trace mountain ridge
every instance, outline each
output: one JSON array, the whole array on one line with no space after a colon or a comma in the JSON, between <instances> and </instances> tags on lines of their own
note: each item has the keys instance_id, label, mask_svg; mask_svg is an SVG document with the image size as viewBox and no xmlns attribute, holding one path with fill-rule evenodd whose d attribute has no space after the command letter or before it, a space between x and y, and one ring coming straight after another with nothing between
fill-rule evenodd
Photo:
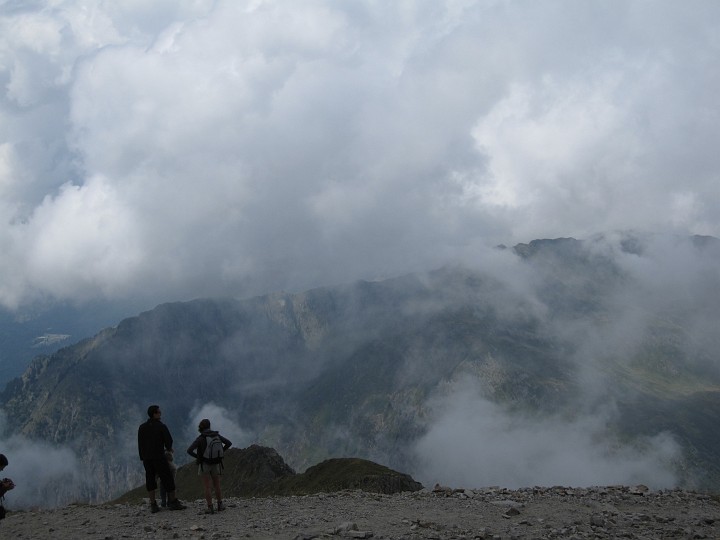
<instances>
[{"instance_id":1,"label":"mountain ridge","mask_svg":"<svg viewBox=\"0 0 720 540\"><path fill-rule=\"evenodd\" d=\"M650 248L626 250L620 241L560 239L534 242L499 253L509 272L496 274L456 266L374 282L365 281L295 293L278 292L248 299L203 299L163 304L53 354L35 359L22 377L10 382L0 397L9 432L86 452L78 455L82 468L100 480L79 490L90 500L106 500L138 483L140 473L131 445L148 403L160 402L178 440L188 435L179 427L210 403L237 429L240 445L256 443L277 448L298 470L331 457L357 456L414 473L424 467L415 444L428 438L442 411L437 400L452 402L464 381L473 380L472 398L501 408L505 414L545 418L589 416L610 403L619 410L609 421L608 440L631 441L639 434L653 436L669 429L685 448L674 470L683 486L720 486L715 436L707 428L718 419L714 338L695 339L696 330L683 318L689 307L669 302L656 311L633 272ZM635 322L637 307L618 313L619 302L648 306L642 324ZM691 249L713 250L718 242L690 240ZM719 320L717 310L706 308L711 320ZM630 333L626 319L638 327ZM521 275L514 283L507 276Z\"/></svg>"}]
</instances>

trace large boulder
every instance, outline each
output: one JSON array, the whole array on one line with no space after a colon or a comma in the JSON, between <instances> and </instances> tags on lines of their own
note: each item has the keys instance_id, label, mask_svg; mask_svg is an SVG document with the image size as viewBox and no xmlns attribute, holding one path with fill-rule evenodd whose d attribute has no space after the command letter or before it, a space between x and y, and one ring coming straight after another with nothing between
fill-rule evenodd
<instances>
[{"instance_id":1,"label":"large boulder","mask_svg":"<svg viewBox=\"0 0 720 540\"><path fill-rule=\"evenodd\" d=\"M389 468L367 460L356 458L332 458L324 461L307 469L304 473L279 479L270 487L274 489L280 494L305 494L338 491L347 489L389 494L407 491L417 491L423 489L423 485L412 479L409 475L397 472Z\"/></svg>"}]
</instances>

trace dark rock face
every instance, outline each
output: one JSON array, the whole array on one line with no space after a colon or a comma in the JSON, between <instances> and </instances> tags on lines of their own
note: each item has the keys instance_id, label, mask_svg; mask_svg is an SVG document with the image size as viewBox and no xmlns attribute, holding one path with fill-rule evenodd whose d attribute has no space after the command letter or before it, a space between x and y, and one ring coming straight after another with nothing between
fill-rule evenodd
<instances>
[{"instance_id":1,"label":"dark rock face","mask_svg":"<svg viewBox=\"0 0 720 540\"><path fill-rule=\"evenodd\" d=\"M275 449L254 445L244 449L230 449L224 461L228 489L237 496L253 496L261 494L278 481L295 475L295 471L289 467Z\"/></svg>"},{"instance_id":2,"label":"dark rock face","mask_svg":"<svg viewBox=\"0 0 720 540\"><path fill-rule=\"evenodd\" d=\"M305 494L358 489L369 492L388 494L417 491L423 488L422 484L412 479L409 475L400 473L383 466L364 459L354 458L332 458L309 468L302 474L280 479L272 490L276 494L288 495L293 494Z\"/></svg>"}]
</instances>

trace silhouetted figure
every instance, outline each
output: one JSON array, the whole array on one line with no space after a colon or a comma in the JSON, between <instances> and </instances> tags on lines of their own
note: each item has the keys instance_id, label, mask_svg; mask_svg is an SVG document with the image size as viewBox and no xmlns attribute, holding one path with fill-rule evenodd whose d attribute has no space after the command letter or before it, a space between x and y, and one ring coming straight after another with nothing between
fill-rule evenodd
<instances>
[{"instance_id":1,"label":"silhouetted figure","mask_svg":"<svg viewBox=\"0 0 720 540\"><path fill-rule=\"evenodd\" d=\"M147 412L149 419L138 427L138 449L140 458L143 462L146 475L146 486L149 496L151 511L153 513L160 511L154 495L158 485L156 479L158 477L167 490L168 508L172 510L181 510L187 508L175 497L175 481L165 454L166 451L173 453L173 440L166 425L161 422L161 411L158 405L151 405Z\"/></svg>"},{"instance_id":2,"label":"silhouetted figure","mask_svg":"<svg viewBox=\"0 0 720 540\"><path fill-rule=\"evenodd\" d=\"M211 429L211 422L207 419L202 419L198 427L199 435L187 450L188 454L195 458L198 465L198 475L202 478L207 506L206 513L214 513L211 488L211 483L214 488L217 501L217 511L225 510L222 500L221 485L221 478L223 467L222 459L225 451L232 445L231 441Z\"/></svg>"},{"instance_id":3,"label":"silhouetted figure","mask_svg":"<svg viewBox=\"0 0 720 540\"><path fill-rule=\"evenodd\" d=\"M5 493L13 489L15 486L14 482L8 478L3 478L0 482L0 498L4 498ZM4 470L4 469L8 464L8 459L4 454L0 454L0 471ZM0 503L0 519L5 519L5 510L4 506Z\"/></svg>"}]
</instances>

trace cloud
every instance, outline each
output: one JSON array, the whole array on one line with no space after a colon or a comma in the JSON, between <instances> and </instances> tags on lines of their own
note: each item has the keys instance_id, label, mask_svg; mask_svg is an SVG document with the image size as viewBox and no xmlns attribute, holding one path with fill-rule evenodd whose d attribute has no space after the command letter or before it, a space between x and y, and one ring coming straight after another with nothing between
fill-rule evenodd
<instances>
[{"instance_id":1,"label":"cloud","mask_svg":"<svg viewBox=\"0 0 720 540\"><path fill-rule=\"evenodd\" d=\"M394 3L274 2L83 2L69 1L2 4L0 11L0 224L0 304L14 308L39 298L65 300L142 298L149 307L160 301L289 290L430 269L489 245L630 228L720 235L718 164L716 35L717 5L703 2L686 10L667 0L651 7L644 3L496 2Z\"/></svg>"},{"instance_id":2,"label":"cloud","mask_svg":"<svg viewBox=\"0 0 720 540\"><path fill-rule=\"evenodd\" d=\"M16 487L7 493L4 505L9 509L21 509L38 506L48 508L72 502L88 483L89 479L83 475L78 458L71 449L39 441L32 441L20 435L15 435L5 438L4 433L5 420L4 415L0 416L0 450L8 459L9 464L0 475L1 477L12 479Z\"/></svg>"},{"instance_id":3,"label":"cloud","mask_svg":"<svg viewBox=\"0 0 720 540\"><path fill-rule=\"evenodd\" d=\"M492 402L481 389L482 381L458 380L441 389L428 404L427 431L414 447L416 462L414 475L427 486L437 482L458 487L552 485L578 486L643 483L657 488L675 486L679 464L686 458L672 433L660 431L628 441L617 434L613 429L622 422L613 402L620 399L626 407L639 397L657 396L689 398L693 392L713 391L719 367L717 358L720 281L717 243L682 236L609 234L584 243L586 262L581 276L573 272L574 261L549 258L544 264L539 254L532 268L508 257L508 250L498 251L484 261L484 267L497 277L502 294L484 295L482 299L504 306L510 321L524 313L538 321L543 337L556 343L559 356L565 352L573 367L569 369L582 400L547 417L536 416ZM559 301L563 286L577 291L574 301L590 300L592 307L589 312L572 311L569 316L546 306L545 302ZM642 375L629 385L617 385L617 371Z\"/></svg>"},{"instance_id":4,"label":"cloud","mask_svg":"<svg viewBox=\"0 0 720 540\"><path fill-rule=\"evenodd\" d=\"M440 484L469 488L496 486L511 488L560 485L582 487L619 484L630 485L641 483L656 488L672 487L677 482L671 466L680 456L679 446L669 434L663 433L631 445L619 441L608 432L606 423L610 413L566 418L531 418L505 412L501 406L484 399L475 384L467 380L458 382L447 395L436 399L433 408L434 417L426 434L419 440L414 449L418 462L416 476L426 485Z\"/></svg>"}]
</instances>

